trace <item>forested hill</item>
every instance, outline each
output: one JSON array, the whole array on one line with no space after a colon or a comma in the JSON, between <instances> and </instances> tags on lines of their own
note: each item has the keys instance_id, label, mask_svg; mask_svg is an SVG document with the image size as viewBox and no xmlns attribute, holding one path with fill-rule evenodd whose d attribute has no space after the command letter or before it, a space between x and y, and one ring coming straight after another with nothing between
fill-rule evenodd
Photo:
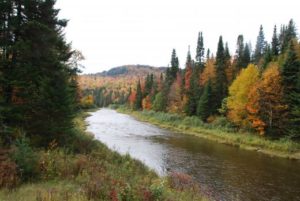
<instances>
[{"instance_id":1,"label":"forested hill","mask_svg":"<svg viewBox=\"0 0 300 201\"><path fill-rule=\"evenodd\" d=\"M131 90L136 87L137 81L147 79L145 78L158 80L165 72L167 68L165 67L155 67L147 65L123 65L125 66L115 67L109 70L94 74L88 74L80 75L78 81L79 81L79 85L82 90L82 98L81 102L83 106L86 105L87 107L91 104L94 104L99 107L106 106L112 103L125 103ZM93 96L90 94L94 94Z\"/></svg>"},{"instance_id":2,"label":"forested hill","mask_svg":"<svg viewBox=\"0 0 300 201\"><path fill-rule=\"evenodd\" d=\"M147 75L148 74L159 74L165 72L166 68L164 67L155 67L147 65L125 65L123 66L115 67L110 69L110 70L99 73L94 74L94 75L99 76L108 76L112 77L125 76L136 76L143 77Z\"/></svg>"}]
</instances>

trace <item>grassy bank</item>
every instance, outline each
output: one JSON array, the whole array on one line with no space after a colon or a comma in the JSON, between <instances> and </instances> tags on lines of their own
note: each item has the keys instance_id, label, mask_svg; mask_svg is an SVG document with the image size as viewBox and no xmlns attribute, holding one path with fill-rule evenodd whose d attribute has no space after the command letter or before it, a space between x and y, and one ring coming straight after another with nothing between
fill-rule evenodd
<instances>
[{"instance_id":1,"label":"grassy bank","mask_svg":"<svg viewBox=\"0 0 300 201\"><path fill-rule=\"evenodd\" d=\"M128 155L121 155L109 149L101 143L94 140L92 136L84 132L86 126L84 120L86 113L82 113L75 121L78 132L77 140L65 148L60 148L56 147L55 143L51 144L47 150L35 150L34 154L37 159L35 170L35 175L26 181L20 181L20 179L15 179L14 185L10 185L0 190L0 201L30 201L34 200L39 201L70 201L101 200L111 200L115 201L120 200L132 201L137 200L208 200L207 196L202 196L206 193L187 175L176 173L171 173L170 176L163 178L158 177L155 172L151 171L139 161L133 159ZM10 177L9 169L5 169L5 174ZM5 182L4 176L0 181ZM16 174L12 173L10 174L16 176ZM7 178L6 182L11 180Z\"/></svg>"},{"instance_id":2,"label":"grassy bank","mask_svg":"<svg viewBox=\"0 0 300 201\"><path fill-rule=\"evenodd\" d=\"M154 124L160 127L187 134L190 134L221 143L239 147L244 149L256 151L267 154L271 156L275 156L287 158L292 159L300 159L300 144L287 139L273 140L258 136L254 134L237 132L223 117L211 124L203 123L199 118L195 117L186 117L175 114L170 114L161 112L147 111L133 111L125 107L121 107L117 109L119 112L128 114L134 116L136 119Z\"/></svg>"}]
</instances>

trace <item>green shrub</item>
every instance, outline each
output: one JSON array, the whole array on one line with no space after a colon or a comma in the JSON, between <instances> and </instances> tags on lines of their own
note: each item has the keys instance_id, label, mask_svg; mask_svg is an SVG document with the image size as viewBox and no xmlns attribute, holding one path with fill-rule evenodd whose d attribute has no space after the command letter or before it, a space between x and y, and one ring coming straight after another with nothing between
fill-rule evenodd
<instances>
[{"instance_id":1,"label":"green shrub","mask_svg":"<svg viewBox=\"0 0 300 201\"><path fill-rule=\"evenodd\" d=\"M20 175L20 176L23 181L27 181L35 178L39 175L38 160L38 156L29 145L29 140L24 137L20 137L22 138L16 140L15 145L15 149L11 156L17 165Z\"/></svg>"},{"instance_id":2,"label":"green shrub","mask_svg":"<svg viewBox=\"0 0 300 201\"><path fill-rule=\"evenodd\" d=\"M212 128L218 128L225 131L235 131L236 129L234 124L229 121L228 120L226 117L222 116L218 117L211 123Z\"/></svg>"},{"instance_id":3,"label":"green shrub","mask_svg":"<svg viewBox=\"0 0 300 201\"><path fill-rule=\"evenodd\" d=\"M187 116L189 117L185 117L182 122L185 125L191 127L202 127L204 125L203 121L199 118L195 116Z\"/></svg>"}]
</instances>

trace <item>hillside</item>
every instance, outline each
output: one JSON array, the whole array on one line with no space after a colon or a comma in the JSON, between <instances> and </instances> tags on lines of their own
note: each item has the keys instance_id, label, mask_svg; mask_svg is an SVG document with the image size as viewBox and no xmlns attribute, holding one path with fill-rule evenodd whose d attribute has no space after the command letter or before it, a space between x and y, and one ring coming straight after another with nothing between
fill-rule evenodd
<instances>
[{"instance_id":1,"label":"hillside","mask_svg":"<svg viewBox=\"0 0 300 201\"><path fill-rule=\"evenodd\" d=\"M142 79L148 75L149 74L154 74L155 77L160 77L160 74L165 72L166 68L164 67L156 67L144 65L123 65L125 66L115 67L109 70L94 74L88 74L80 75L79 78L79 85L81 89L93 89L101 87L110 87L110 89L119 88L125 86L127 88L136 84L137 79Z\"/></svg>"},{"instance_id":2,"label":"hillside","mask_svg":"<svg viewBox=\"0 0 300 201\"><path fill-rule=\"evenodd\" d=\"M83 107L89 107L92 105L100 107L106 106L113 103L124 104L130 94L130 90L135 90L138 80L141 80L142 87L144 87L144 80L147 75L152 74L154 75L154 79L158 81L162 73L164 73L166 69L165 67L155 67L144 65L123 65L125 66L116 67L109 70L94 74L80 75L78 79L79 86L81 90L81 103Z\"/></svg>"},{"instance_id":3,"label":"hillside","mask_svg":"<svg viewBox=\"0 0 300 201\"><path fill-rule=\"evenodd\" d=\"M130 76L130 75L143 77L147 75L152 73L155 74L164 72L167 69L164 67L156 67L145 65L123 65L125 66L115 67L107 71L104 71L100 73L96 73L95 75L100 76L111 77L126 76Z\"/></svg>"}]
</instances>

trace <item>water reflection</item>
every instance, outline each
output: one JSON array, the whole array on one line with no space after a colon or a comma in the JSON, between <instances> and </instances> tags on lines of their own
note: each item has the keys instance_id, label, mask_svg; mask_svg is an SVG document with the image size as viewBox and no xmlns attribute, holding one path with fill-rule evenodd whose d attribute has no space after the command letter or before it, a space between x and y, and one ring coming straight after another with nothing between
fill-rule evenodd
<instances>
[{"instance_id":1,"label":"water reflection","mask_svg":"<svg viewBox=\"0 0 300 201\"><path fill-rule=\"evenodd\" d=\"M111 148L123 154L128 152L131 156L140 160L161 175L167 174L167 170L183 172L193 176L204 188L211 189L219 200L300 200L300 163L296 161L269 157L259 153L248 151L244 151L237 148L215 143L207 140L191 136L174 133L156 127L149 124L137 121L128 115L120 114L112 110L107 109L103 109L93 113L87 120L89 124L88 131L94 133L96 138L106 144Z\"/></svg>"}]
</instances>

